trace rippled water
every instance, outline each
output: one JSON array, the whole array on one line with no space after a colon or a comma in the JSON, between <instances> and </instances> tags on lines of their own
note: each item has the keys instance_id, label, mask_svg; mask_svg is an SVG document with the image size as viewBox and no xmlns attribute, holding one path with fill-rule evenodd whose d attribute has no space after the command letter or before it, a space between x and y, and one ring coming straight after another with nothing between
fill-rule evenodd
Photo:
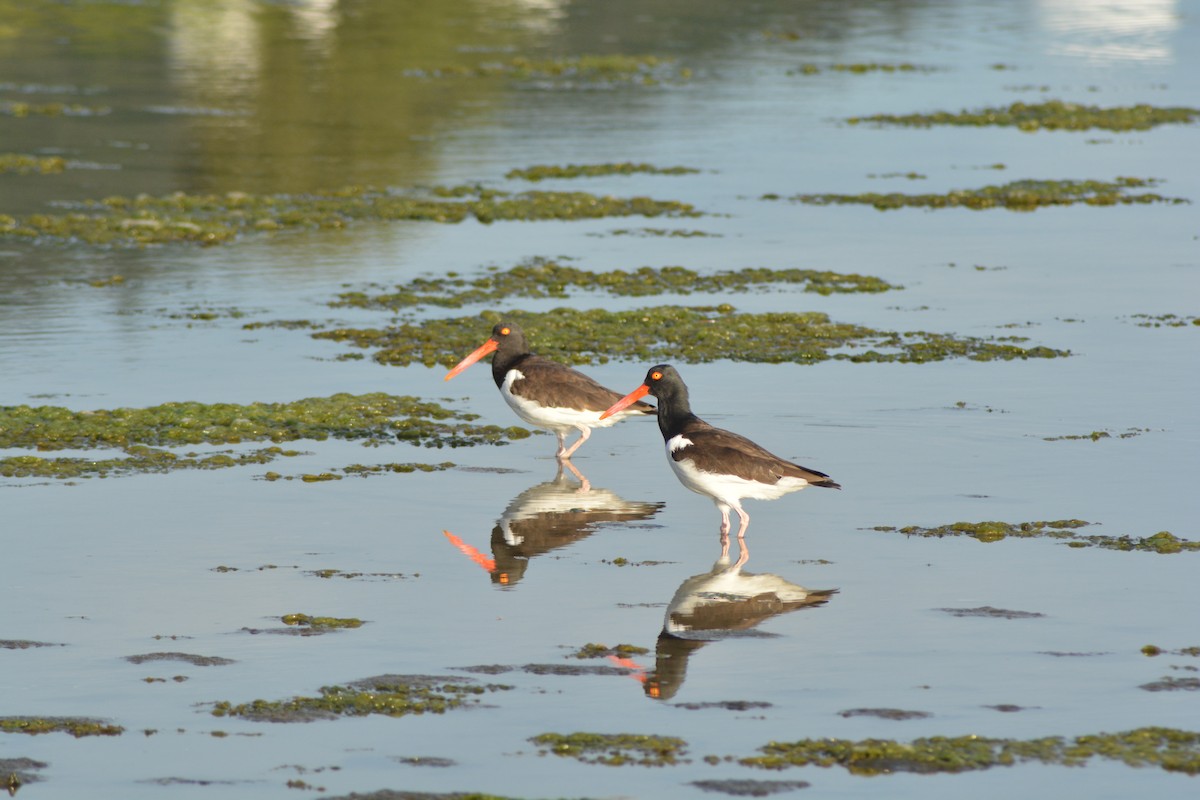
<instances>
[{"instance_id":1,"label":"rippled water","mask_svg":"<svg viewBox=\"0 0 1200 800\"><path fill-rule=\"evenodd\" d=\"M62 155L78 164L61 175L0 175L0 213L29 214L88 198L179 191L299 192L356 183L402 186L473 181L510 189L505 172L533 164L632 162L698 167L698 175L612 177L540 186L686 201L711 214L695 220L359 225L344 231L285 234L212 248L101 249L82 245L0 243L0 402L108 408L187 400L240 403L377 391L446 399L499 425L514 422L482 365L445 385L442 371L335 359L345 348L295 330L243 330L244 322L299 318L380 327L387 315L327 307L344 289L563 254L585 269L799 267L876 275L905 289L880 295L746 294L725 298L744 311L814 310L869 327L1019 336L1075 354L1070 359L925 364L680 364L698 414L834 476L845 488L750 504L752 557L741 576L709 575L719 551L713 505L681 488L665 465L652 420L599 431L574 460L593 490L556 475L552 437L445 452L303 441L281 472L320 472L357 462L453 460L460 469L313 484L262 480L259 467L62 482L3 479L0 638L64 645L0 652L0 716L93 716L125 726L122 737L0 736L0 759L29 757L49 764L20 797L298 796L289 779L338 795L370 791L486 792L513 797L703 797L697 779L805 780L805 794L833 797L1192 796L1196 778L1102 762L1075 769L1034 764L962 775L858 777L837 768L766 773L704 755L747 757L772 739L1069 736L1158 725L1195 731L1200 693L1138 688L1165 676L1192 677L1200 660L1139 651L1199 646L1197 556L1069 548L1050 540L911 539L870 527L1079 518L1100 524L1087 532L1143 537L1164 530L1195 540L1200 328L1139 326L1137 314L1197 315L1196 206L1073 207L1025 213L818 207L759 199L808 192L943 191L1027 178L1160 177L1163 195L1200 199L1195 124L1128 133L848 127L848 115L965 109L1049 97L1100 105L1200 105L1200 28L1190 2L623 3L619 2L331 3L0 3L0 101L69 102L109 109L91 117L0 117L0 151ZM211 717L211 702L313 695L320 687L385 673L469 676L514 687L485 697L486 708L419 717L346 719L287 725ZM417 79L407 69L469 60L480 52L537 56L612 52L670 55L694 71L691 79L654 86ZM530 736L579 731L673 735L688 740L686 765L612 768L538 755ZM565 657L589 642L647 647L632 669L563 676L530 665L616 666ZM291 611L368 620L362 628L321 636L250 635ZM801 64L914 62L932 70L893 74L797 73ZM608 386L633 390L647 365L617 362L587 370ZM580 308L710 302L700 297L614 300L581 293L565 304ZM233 658L227 667L123 660L158 650ZM720 237L613 236L640 226L700 229ZM943 610L988 607L1045 615L1018 619L957 617ZM929 713L904 721L841 713L868 707ZM839 590L820 605L797 604L795 586ZM687 641L659 636L670 619L694 627ZM1046 441L1105 429L1111 439ZM213 322L185 318L195 308L222 312ZM328 568L364 574L353 579L312 575ZM539 311L564 301L517 302ZM121 286L89 285L119 273Z\"/></svg>"}]
</instances>

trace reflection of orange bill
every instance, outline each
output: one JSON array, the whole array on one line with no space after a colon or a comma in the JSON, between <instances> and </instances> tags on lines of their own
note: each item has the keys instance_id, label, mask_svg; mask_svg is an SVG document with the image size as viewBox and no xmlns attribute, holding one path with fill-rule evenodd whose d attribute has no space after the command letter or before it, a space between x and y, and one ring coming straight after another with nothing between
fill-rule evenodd
<instances>
[{"instance_id":1,"label":"reflection of orange bill","mask_svg":"<svg viewBox=\"0 0 1200 800\"><path fill-rule=\"evenodd\" d=\"M616 665L631 671L629 676L643 683L647 680L646 670L631 659L609 654L607 658Z\"/></svg>"},{"instance_id":2,"label":"reflection of orange bill","mask_svg":"<svg viewBox=\"0 0 1200 800\"><path fill-rule=\"evenodd\" d=\"M496 564L494 559L490 558L474 547L464 542L458 537L447 530L442 532L457 549L489 573L494 572L496 568Z\"/></svg>"}]
</instances>

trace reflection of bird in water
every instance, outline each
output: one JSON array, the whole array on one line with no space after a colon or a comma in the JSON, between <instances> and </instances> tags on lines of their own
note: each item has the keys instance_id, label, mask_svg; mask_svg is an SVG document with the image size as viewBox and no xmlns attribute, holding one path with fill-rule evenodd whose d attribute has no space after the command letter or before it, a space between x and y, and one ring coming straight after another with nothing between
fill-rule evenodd
<instances>
[{"instance_id":1,"label":"reflection of bird in water","mask_svg":"<svg viewBox=\"0 0 1200 800\"><path fill-rule=\"evenodd\" d=\"M744 537L751 519L740 503L743 498L773 500L811 485L838 489L842 488L826 474L799 465L778 457L743 436L711 425L692 414L687 388L677 371L670 365L659 365L649 369L643 384L616 403L602 415L618 414L649 393L658 399L658 423L666 445L668 462L685 488L712 498L721 514L720 533L724 557L728 552L730 526L729 511L734 510L740 518L738 537L741 551L739 563L745 563L748 553Z\"/></svg>"},{"instance_id":2,"label":"reflection of bird in water","mask_svg":"<svg viewBox=\"0 0 1200 800\"><path fill-rule=\"evenodd\" d=\"M490 559L446 530L446 535L454 545L488 571L494 583L512 586L522 579L530 559L587 537L607 523L630 522L650 519L662 508L661 502L626 501L610 490L594 488L569 462L564 462L581 481L577 484L565 476L560 462L555 478L533 486L520 493L509 503L492 531Z\"/></svg>"},{"instance_id":3,"label":"reflection of bird in water","mask_svg":"<svg viewBox=\"0 0 1200 800\"><path fill-rule=\"evenodd\" d=\"M495 325L488 340L447 373L444 380L449 380L489 353L495 352L492 362L493 377L503 397L517 415L527 423L554 432L558 441L556 456L560 461L568 459L589 437L593 428L610 426L627 417L653 415L656 408L644 402L628 403L623 411L601 418L601 414L620 399L620 394L605 387L583 373L561 364L531 353L522 330L513 322L501 322ZM565 443L566 436L577 430L582 436L568 448Z\"/></svg>"},{"instance_id":4,"label":"reflection of bird in water","mask_svg":"<svg viewBox=\"0 0 1200 800\"><path fill-rule=\"evenodd\" d=\"M713 641L739 636L756 635L751 629L766 620L778 615L826 603L837 589L815 590L806 588L773 574L743 572L741 563L730 564L723 557L707 572L687 578L678 588L667 607L663 627L656 644L655 667L651 670L643 670L627 659L620 659L622 665L637 670L647 696L656 699L671 699L680 688L686 675L687 663L692 653Z\"/></svg>"}]
</instances>

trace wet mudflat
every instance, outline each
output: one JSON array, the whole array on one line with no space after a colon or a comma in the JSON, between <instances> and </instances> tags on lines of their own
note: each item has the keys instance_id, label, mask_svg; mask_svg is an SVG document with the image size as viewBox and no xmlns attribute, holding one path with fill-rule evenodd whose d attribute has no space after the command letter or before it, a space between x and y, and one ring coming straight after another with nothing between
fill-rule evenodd
<instances>
[{"instance_id":1,"label":"wet mudflat","mask_svg":"<svg viewBox=\"0 0 1200 800\"><path fill-rule=\"evenodd\" d=\"M1120 14L1084 3L755 4L454 4L200 4L0 4L15 33L0 41L0 571L0 786L26 797L415 797L1014 796L1192 796L1200 777L1196 463L1200 277L1195 221L1200 29L1177 2L1131 4ZM748 503L752 557L739 573L718 564L717 510L674 480L652 419L597 431L565 471L556 468L553 436L526 433L480 364L447 384L444 369L484 339L501 313L520 320L533 346L626 393L660 360L677 365L699 415L831 475L845 488Z\"/></svg>"}]
</instances>

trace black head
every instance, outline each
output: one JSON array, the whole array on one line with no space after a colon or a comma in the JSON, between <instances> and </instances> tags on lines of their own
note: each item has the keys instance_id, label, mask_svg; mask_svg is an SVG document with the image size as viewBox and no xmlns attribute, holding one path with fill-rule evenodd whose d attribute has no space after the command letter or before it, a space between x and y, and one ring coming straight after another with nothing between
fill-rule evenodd
<instances>
[{"instance_id":1,"label":"black head","mask_svg":"<svg viewBox=\"0 0 1200 800\"><path fill-rule=\"evenodd\" d=\"M671 365L662 364L650 368L647 373L643 384L649 389L649 394L657 398L676 395L682 392L683 396L687 397L687 388L677 370Z\"/></svg>"},{"instance_id":2,"label":"black head","mask_svg":"<svg viewBox=\"0 0 1200 800\"><path fill-rule=\"evenodd\" d=\"M523 349L526 341L525 336L521 328L513 322L507 321L502 321L493 326L491 337L501 348L511 348L515 345L519 345Z\"/></svg>"}]
</instances>

